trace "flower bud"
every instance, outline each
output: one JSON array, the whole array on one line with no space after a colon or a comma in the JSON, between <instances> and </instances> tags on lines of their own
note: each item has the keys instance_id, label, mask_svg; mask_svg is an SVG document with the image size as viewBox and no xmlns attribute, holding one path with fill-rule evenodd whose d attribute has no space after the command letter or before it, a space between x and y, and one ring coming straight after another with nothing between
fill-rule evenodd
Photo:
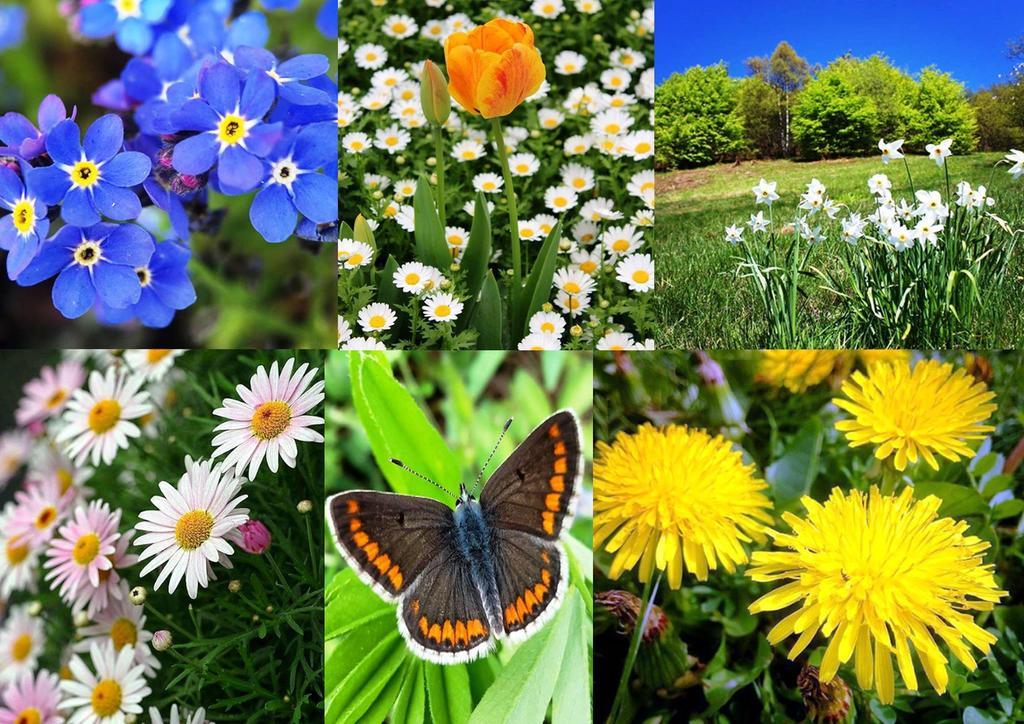
<instances>
[{"instance_id":1,"label":"flower bud","mask_svg":"<svg viewBox=\"0 0 1024 724\"><path fill-rule=\"evenodd\" d=\"M40 615L43 609L42 603L37 600L30 602L28 609L29 615L35 617Z\"/></svg>"},{"instance_id":2,"label":"flower bud","mask_svg":"<svg viewBox=\"0 0 1024 724\"><path fill-rule=\"evenodd\" d=\"M834 724L846 720L851 704L851 693L847 684L837 675L829 682L822 682L819 677L819 668L806 664L796 680L808 712L807 722Z\"/></svg>"},{"instance_id":3,"label":"flower bud","mask_svg":"<svg viewBox=\"0 0 1024 724\"><path fill-rule=\"evenodd\" d=\"M313 505L312 501L305 499L298 503L296 507L298 512L302 514L307 514L312 511Z\"/></svg>"},{"instance_id":4,"label":"flower bud","mask_svg":"<svg viewBox=\"0 0 1024 724\"><path fill-rule=\"evenodd\" d=\"M571 326L570 331L571 336L579 338L583 333L582 327L578 324Z\"/></svg>"},{"instance_id":5,"label":"flower bud","mask_svg":"<svg viewBox=\"0 0 1024 724\"><path fill-rule=\"evenodd\" d=\"M154 633L152 639L152 645L155 650L160 652L165 651L173 644L173 638L171 632L168 630L159 630Z\"/></svg>"},{"instance_id":6,"label":"flower bud","mask_svg":"<svg viewBox=\"0 0 1024 724\"><path fill-rule=\"evenodd\" d=\"M272 537L266 526L261 522L257 520L250 520L239 526L239 530L242 535L242 541L241 546L247 552L253 554L263 554L270 546Z\"/></svg>"},{"instance_id":7,"label":"flower bud","mask_svg":"<svg viewBox=\"0 0 1024 724\"><path fill-rule=\"evenodd\" d=\"M432 60L425 60L420 78L421 102L423 114L431 124L440 126L446 122L451 112L451 98L447 87L448 83L443 72Z\"/></svg>"},{"instance_id":8,"label":"flower bud","mask_svg":"<svg viewBox=\"0 0 1024 724\"><path fill-rule=\"evenodd\" d=\"M137 586L132 588L129 594L130 601L135 605L143 605L147 598L147 589L142 586Z\"/></svg>"},{"instance_id":9,"label":"flower bud","mask_svg":"<svg viewBox=\"0 0 1024 724\"><path fill-rule=\"evenodd\" d=\"M237 593L241 590L242 586L241 581L237 579L233 579L228 583L228 588L231 593Z\"/></svg>"},{"instance_id":10,"label":"flower bud","mask_svg":"<svg viewBox=\"0 0 1024 724\"><path fill-rule=\"evenodd\" d=\"M86 612L83 610L75 613L74 618L74 625L79 628L89 625L90 621L90 618Z\"/></svg>"}]
</instances>

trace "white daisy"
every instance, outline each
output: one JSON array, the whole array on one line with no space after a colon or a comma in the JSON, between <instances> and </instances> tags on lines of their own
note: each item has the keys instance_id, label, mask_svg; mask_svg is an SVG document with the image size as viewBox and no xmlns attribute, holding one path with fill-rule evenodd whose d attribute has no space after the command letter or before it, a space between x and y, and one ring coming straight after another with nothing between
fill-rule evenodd
<instances>
[{"instance_id":1,"label":"white daisy","mask_svg":"<svg viewBox=\"0 0 1024 724\"><path fill-rule=\"evenodd\" d=\"M139 556L140 562L150 559L141 572L142 576L158 568L162 568L153 587L157 589L168 579L168 592L173 593L183 578L190 598L196 598L200 587L207 587L209 580L215 578L212 561L231 568L229 557L235 550L228 541L239 542L237 528L249 519L248 509L236 507L248 497L237 494L246 479L236 477L229 465L222 470L221 463L213 464L209 461L194 462L186 456L186 472L180 479L176 488L163 481L158 484L162 495L150 498L156 509L141 512L135 530L143 533L134 542L134 546L146 546Z\"/></svg>"},{"instance_id":2,"label":"white daisy","mask_svg":"<svg viewBox=\"0 0 1024 724\"><path fill-rule=\"evenodd\" d=\"M0 632L0 685L14 681L24 673L32 673L35 669L36 662L43 648L44 638L42 623L38 618L30 614L26 604L11 609L7 620Z\"/></svg>"},{"instance_id":3,"label":"white daisy","mask_svg":"<svg viewBox=\"0 0 1024 724\"><path fill-rule=\"evenodd\" d=\"M129 367L135 372L143 375L146 381L152 382L162 379L174 365L177 357L184 354L185 350L163 349L132 349L124 351L124 358Z\"/></svg>"},{"instance_id":4,"label":"white daisy","mask_svg":"<svg viewBox=\"0 0 1024 724\"><path fill-rule=\"evenodd\" d=\"M346 342L341 348L343 350L357 351L370 350L387 350L386 346L381 342L375 338L357 337L353 337Z\"/></svg>"},{"instance_id":5,"label":"white daisy","mask_svg":"<svg viewBox=\"0 0 1024 724\"><path fill-rule=\"evenodd\" d=\"M183 708L179 711L177 704L173 704L171 708L169 717L168 724L204 724L206 721L204 708L200 708L190 714L187 710ZM159 711L154 707L150 707L149 712L151 724L164 724L164 720Z\"/></svg>"},{"instance_id":6,"label":"white daisy","mask_svg":"<svg viewBox=\"0 0 1024 724\"><path fill-rule=\"evenodd\" d=\"M531 332L518 343L518 350L526 351L561 350L561 345L559 338L555 334L544 332Z\"/></svg>"},{"instance_id":7,"label":"white daisy","mask_svg":"<svg viewBox=\"0 0 1024 724\"><path fill-rule=\"evenodd\" d=\"M390 329L395 323L397 316L390 306L385 303L378 302L367 305L360 310L357 315L357 320L360 326L365 332L376 333Z\"/></svg>"},{"instance_id":8,"label":"white daisy","mask_svg":"<svg viewBox=\"0 0 1024 724\"><path fill-rule=\"evenodd\" d=\"M447 293L437 293L427 297L424 301L422 306L422 310L425 316L432 321L437 322L450 322L456 320L463 309L463 303L452 295Z\"/></svg>"},{"instance_id":9,"label":"white daisy","mask_svg":"<svg viewBox=\"0 0 1024 724\"><path fill-rule=\"evenodd\" d=\"M564 332L566 323L562 316L554 312L537 311L529 320L529 328L531 333L539 334L542 333L551 334L559 338Z\"/></svg>"},{"instance_id":10,"label":"white daisy","mask_svg":"<svg viewBox=\"0 0 1024 724\"><path fill-rule=\"evenodd\" d=\"M322 380L310 385L319 370L304 363L292 374L295 359L289 359L279 371L277 360L272 364L269 373L261 365L251 379L249 388L239 385L237 390L243 400L224 399L224 406L213 411L214 415L228 419L215 428L213 459L226 454L225 466L235 466L238 475L248 466L248 479L254 479L265 456L270 472L277 472L279 459L293 469L296 464L296 441L323 443L324 437L310 427L324 424L324 418L306 414L324 400L324 384Z\"/></svg>"},{"instance_id":11,"label":"white daisy","mask_svg":"<svg viewBox=\"0 0 1024 724\"><path fill-rule=\"evenodd\" d=\"M354 269L363 266L372 262L373 258L373 249L368 244L350 239L343 239L338 241L338 263L346 269Z\"/></svg>"},{"instance_id":12,"label":"white daisy","mask_svg":"<svg viewBox=\"0 0 1024 724\"><path fill-rule=\"evenodd\" d=\"M601 338L598 342L596 348L603 351L620 351L633 350L639 347L630 333L618 332L610 331Z\"/></svg>"},{"instance_id":13,"label":"white daisy","mask_svg":"<svg viewBox=\"0 0 1024 724\"><path fill-rule=\"evenodd\" d=\"M9 506L0 517L0 567L0 600L8 600L13 592L23 590L35 592L38 557L41 548L28 545L17 534L13 534L8 528L8 522L14 506Z\"/></svg>"},{"instance_id":14,"label":"white daisy","mask_svg":"<svg viewBox=\"0 0 1024 724\"><path fill-rule=\"evenodd\" d=\"M20 469L27 460L32 447L32 437L27 431L19 430L14 430L0 434L0 488L4 487L7 483Z\"/></svg>"},{"instance_id":15,"label":"white daisy","mask_svg":"<svg viewBox=\"0 0 1024 724\"><path fill-rule=\"evenodd\" d=\"M72 678L61 682L60 686L64 696L59 708L73 710L67 720L68 724L123 724L126 714L138 715L142 713L141 701L152 692L146 684L143 665L133 665L133 647L126 646L117 652L111 642L102 647L92 644L89 651L95 673L87 666L81 657L76 656L68 663Z\"/></svg>"},{"instance_id":16,"label":"white daisy","mask_svg":"<svg viewBox=\"0 0 1024 724\"><path fill-rule=\"evenodd\" d=\"M342 315L337 315L338 335L338 345L339 347L351 337L352 333L351 327L347 320Z\"/></svg>"},{"instance_id":17,"label":"white daisy","mask_svg":"<svg viewBox=\"0 0 1024 724\"><path fill-rule=\"evenodd\" d=\"M418 262L413 261L404 263L396 269L393 275L393 282L401 291L411 294L417 294L425 289L430 277L426 266Z\"/></svg>"},{"instance_id":18,"label":"white daisy","mask_svg":"<svg viewBox=\"0 0 1024 724\"><path fill-rule=\"evenodd\" d=\"M632 254L618 263L616 267L616 278L627 285L631 291L640 292L646 292L652 290L655 282L654 271L654 262L649 254Z\"/></svg>"},{"instance_id":19,"label":"white daisy","mask_svg":"<svg viewBox=\"0 0 1024 724\"><path fill-rule=\"evenodd\" d=\"M148 677L154 675L161 665L159 661L150 649L150 644L153 634L145 628L146 620L143 607L129 603L127 586L123 584L123 596L94 616L94 622L79 629L78 633L82 636L81 640L73 644L73 650L77 652L88 651L92 644L101 646L109 640L117 651L127 646L134 649L134 663L144 667L144 674Z\"/></svg>"},{"instance_id":20,"label":"white daisy","mask_svg":"<svg viewBox=\"0 0 1024 724\"><path fill-rule=\"evenodd\" d=\"M90 458L93 465L110 464L114 459L118 450L128 448L128 438L138 437L142 432L132 421L152 412L148 392L140 389L144 380L141 375L123 373L111 367L105 374L93 370L88 379L88 389L75 390L62 419L67 423L56 436L56 441L64 444L64 451L78 466Z\"/></svg>"}]
</instances>

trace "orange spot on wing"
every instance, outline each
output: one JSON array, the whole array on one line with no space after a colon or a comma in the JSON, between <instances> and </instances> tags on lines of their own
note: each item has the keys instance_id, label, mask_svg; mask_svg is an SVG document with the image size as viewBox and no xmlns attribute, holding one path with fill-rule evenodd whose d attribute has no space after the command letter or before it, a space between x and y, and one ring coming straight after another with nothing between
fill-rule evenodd
<instances>
[{"instance_id":1,"label":"orange spot on wing","mask_svg":"<svg viewBox=\"0 0 1024 724\"><path fill-rule=\"evenodd\" d=\"M534 592L538 600L539 601L543 601L549 589L546 585L539 583L534 586Z\"/></svg>"},{"instance_id":2,"label":"orange spot on wing","mask_svg":"<svg viewBox=\"0 0 1024 724\"><path fill-rule=\"evenodd\" d=\"M510 626L514 624L519 622L519 618L515 608L514 604L510 604L505 610L505 622L506 626Z\"/></svg>"},{"instance_id":3,"label":"orange spot on wing","mask_svg":"<svg viewBox=\"0 0 1024 724\"><path fill-rule=\"evenodd\" d=\"M429 628L428 638L437 642L437 643L441 643L442 639L442 633L441 626L435 623Z\"/></svg>"},{"instance_id":4,"label":"orange spot on wing","mask_svg":"<svg viewBox=\"0 0 1024 724\"><path fill-rule=\"evenodd\" d=\"M427 618L422 616L419 620L419 628L423 636L426 637L428 636L428 630L429 630Z\"/></svg>"},{"instance_id":5,"label":"orange spot on wing","mask_svg":"<svg viewBox=\"0 0 1024 724\"><path fill-rule=\"evenodd\" d=\"M486 635L486 631L482 625L479 619L471 619L467 625L467 634L470 641L472 640Z\"/></svg>"},{"instance_id":6,"label":"orange spot on wing","mask_svg":"<svg viewBox=\"0 0 1024 724\"><path fill-rule=\"evenodd\" d=\"M360 509L357 501L350 498L347 502L347 512L350 514L354 514L358 513Z\"/></svg>"},{"instance_id":7,"label":"orange spot on wing","mask_svg":"<svg viewBox=\"0 0 1024 724\"><path fill-rule=\"evenodd\" d=\"M395 564L388 573L388 575L393 587L397 590L401 588L404 579L399 567ZM417 603L417 610L418 608L418 600Z\"/></svg>"},{"instance_id":8,"label":"orange spot on wing","mask_svg":"<svg viewBox=\"0 0 1024 724\"><path fill-rule=\"evenodd\" d=\"M528 588L524 595L524 600L525 604L529 609L532 614L533 610L540 604L534 595L533 590Z\"/></svg>"},{"instance_id":9,"label":"orange spot on wing","mask_svg":"<svg viewBox=\"0 0 1024 724\"><path fill-rule=\"evenodd\" d=\"M546 551L542 551L541 556L542 561L545 563L550 563L550 556L548 552Z\"/></svg>"},{"instance_id":10,"label":"orange spot on wing","mask_svg":"<svg viewBox=\"0 0 1024 724\"><path fill-rule=\"evenodd\" d=\"M366 533L362 532L356 532L353 536L353 540L358 548L363 548L369 541L369 537Z\"/></svg>"},{"instance_id":11,"label":"orange spot on wing","mask_svg":"<svg viewBox=\"0 0 1024 724\"><path fill-rule=\"evenodd\" d=\"M353 518L350 522L349 526L350 528L350 532L354 532L359 531L362 526L360 520Z\"/></svg>"},{"instance_id":12,"label":"orange spot on wing","mask_svg":"<svg viewBox=\"0 0 1024 724\"><path fill-rule=\"evenodd\" d=\"M469 641L468 632L465 624L461 620L456 622L455 629L455 640L457 644L467 645Z\"/></svg>"},{"instance_id":13,"label":"orange spot on wing","mask_svg":"<svg viewBox=\"0 0 1024 724\"><path fill-rule=\"evenodd\" d=\"M558 424L552 424L549 428L548 433L551 438L556 438L560 437L560 430Z\"/></svg>"},{"instance_id":14,"label":"orange spot on wing","mask_svg":"<svg viewBox=\"0 0 1024 724\"><path fill-rule=\"evenodd\" d=\"M446 619L444 622L442 630L442 640L450 645L454 645L455 641L454 629L451 623L451 621Z\"/></svg>"},{"instance_id":15,"label":"orange spot on wing","mask_svg":"<svg viewBox=\"0 0 1024 724\"><path fill-rule=\"evenodd\" d=\"M556 456L566 456L566 447L564 442L560 441L556 443L554 448L554 452Z\"/></svg>"},{"instance_id":16,"label":"orange spot on wing","mask_svg":"<svg viewBox=\"0 0 1024 724\"><path fill-rule=\"evenodd\" d=\"M543 530L550 535L554 535L554 513L546 511L541 513L542 519Z\"/></svg>"},{"instance_id":17,"label":"orange spot on wing","mask_svg":"<svg viewBox=\"0 0 1024 724\"><path fill-rule=\"evenodd\" d=\"M518 597L515 602L517 614L518 614L520 619L525 621L525 619L529 613L525 602L522 597Z\"/></svg>"},{"instance_id":18,"label":"orange spot on wing","mask_svg":"<svg viewBox=\"0 0 1024 724\"><path fill-rule=\"evenodd\" d=\"M386 574L391 565L390 559L388 555L384 554L376 558L373 564L382 574Z\"/></svg>"},{"instance_id":19,"label":"orange spot on wing","mask_svg":"<svg viewBox=\"0 0 1024 724\"><path fill-rule=\"evenodd\" d=\"M567 459L564 457L560 457L555 459L554 464L554 469L555 473L560 474L565 474L567 471Z\"/></svg>"},{"instance_id":20,"label":"orange spot on wing","mask_svg":"<svg viewBox=\"0 0 1024 724\"><path fill-rule=\"evenodd\" d=\"M558 511L560 506L560 501L561 495L558 493L550 493L545 498L545 504L548 510L553 511Z\"/></svg>"},{"instance_id":21,"label":"orange spot on wing","mask_svg":"<svg viewBox=\"0 0 1024 724\"><path fill-rule=\"evenodd\" d=\"M549 480L549 484L551 489L559 493L563 492L565 487L564 482L564 475L553 475Z\"/></svg>"},{"instance_id":22,"label":"orange spot on wing","mask_svg":"<svg viewBox=\"0 0 1024 724\"><path fill-rule=\"evenodd\" d=\"M379 552L379 545L375 542L371 542L362 549L366 554L371 562L376 558Z\"/></svg>"},{"instance_id":23,"label":"orange spot on wing","mask_svg":"<svg viewBox=\"0 0 1024 724\"><path fill-rule=\"evenodd\" d=\"M418 599L413 599L410 605L412 612L413 610L414 615L418 615L420 608L420 604Z\"/></svg>"},{"instance_id":24,"label":"orange spot on wing","mask_svg":"<svg viewBox=\"0 0 1024 724\"><path fill-rule=\"evenodd\" d=\"M541 578L544 586L550 586L551 576L547 569L542 569L541 574Z\"/></svg>"}]
</instances>

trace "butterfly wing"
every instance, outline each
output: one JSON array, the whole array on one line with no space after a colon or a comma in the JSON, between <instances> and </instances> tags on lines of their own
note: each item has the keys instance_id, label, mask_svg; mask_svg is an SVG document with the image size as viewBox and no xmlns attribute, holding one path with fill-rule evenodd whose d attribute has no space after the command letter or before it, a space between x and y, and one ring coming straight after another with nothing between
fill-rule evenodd
<instances>
[{"instance_id":1,"label":"butterfly wing","mask_svg":"<svg viewBox=\"0 0 1024 724\"><path fill-rule=\"evenodd\" d=\"M385 600L393 602L410 587L436 556L439 549L446 544L453 525L452 510L440 502L429 498L374 491L349 491L329 497L327 501L327 513L338 548L357 574Z\"/></svg>"},{"instance_id":2,"label":"butterfly wing","mask_svg":"<svg viewBox=\"0 0 1024 724\"><path fill-rule=\"evenodd\" d=\"M498 468L489 479L480 495L480 504L494 527L521 531L551 541L557 540L562 530L570 524L583 470L580 424L576 415L567 409L555 413L537 427Z\"/></svg>"},{"instance_id":3,"label":"butterfly wing","mask_svg":"<svg viewBox=\"0 0 1024 724\"><path fill-rule=\"evenodd\" d=\"M568 559L560 543L546 541L534 535L507 529L496 529L492 540L497 590L505 636L514 642L527 638L544 624L560 607L568 580Z\"/></svg>"}]
</instances>

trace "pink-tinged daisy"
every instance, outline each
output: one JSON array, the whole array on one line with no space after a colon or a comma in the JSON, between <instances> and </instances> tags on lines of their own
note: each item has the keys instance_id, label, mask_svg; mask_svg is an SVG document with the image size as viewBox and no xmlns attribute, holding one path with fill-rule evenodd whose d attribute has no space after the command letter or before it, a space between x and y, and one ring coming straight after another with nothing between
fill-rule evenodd
<instances>
[{"instance_id":1,"label":"pink-tinged daisy","mask_svg":"<svg viewBox=\"0 0 1024 724\"><path fill-rule=\"evenodd\" d=\"M271 366L269 375L262 365L252 377L249 388L239 384L237 390L242 400L224 399L224 406L213 411L214 415L228 419L215 428L213 458L226 454L225 466L234 466L239 476L248 464L248 479L254 479L265 457L270 471L277 473L279 460L289 467L295 468L297 453L296 441L323 443L324 437L310 427L324 424L324 418L305 414L324 400L322 379L309 387L319 368L307 369L308 365L304 363L292 374L294 359L288 359L279 372L276 360Z\"/></svg>"},{"instance_id":2,"label":"pink-tinged daisy","mask_svg":"<svg viewBox=\"0 0 1024 724\"><path fill-rule=\"evenodd\" d=\"M0 515L0 572L0 600L7 600L14 591L25 591L35 592L35 586L39 549L31 547L9 532L8 521L14 510L15 505L9 504Z\"/></svg>"},{"instance_id":3,"label":"pink-tinged daisy","mask_svg":"<svg viewBox=\"0 0 1024 724\"><path fill-rule=\"evenodd\" d=\"M30 615L27 604L11 608L8 619L0 631L0 684L6 684L16 680L23 674L33 672L44 644L44 636L42 623L37 617Z\"/></svg>"},{"instance_id":4,"label":"pink-tinged daisy","mask_svg":"<svg viewBox=\"0 0 1024 724\"><path fill-rule=\"evenodd\" d=\"M93 468L76 466L48 440L38 445L30 461L26 479L36 481L55 480L62 495L71 491L72 502L82 501L91 497L93 490L84 483L91 478L94 472Z\"/></svg>"},{"instance_id":5,"label":"pink-tinged daisy","mask_svg":"<svg viewBox=\"0 0 1024 724\"><path fill-rule=\"evenodd\" d=\"M31 547L38 547L47 543L56 531L58 525L67 513L74 495L73 491L61 492L58 482L54 480L39 480L28 483L25 488L14 495L15 505L7 525L8 533Z\"/></svg>"},{"instance_id":6,"label":"pink-tinged daisy","mask_svg":"<svg viewBox=\"0 0 1024 724\"><path fill-rule=\"evenodd\" d=\"M95 616L93 623L78 630L83 639L74 644L74 651L88 651L92 644L102 645L109 640L117 652L126 646L132 647L134 651L133 663L143 666L145 676L152 677L161 664L152 652L149 645L153 637L152 633L145 629L146 618L142 606L136 606L127 601L127 589L123 596Z\"/></svg>"},{"instance_id":7,"label":"pink-tinged daisy","mask_svg":"<svg viewBox=\"0 0 1024 724\"><path fill-rule=\"evenodd\" d=\"M85 371L81 363L75 360L65 360L55 367L45 366L40 370L40 376L23 385L23 397L15 414L16 421L19 426L25 426L48 419L62 412L67 402L75 390L79 389L85 380Z\"/></svg>"},{"instance_id":8,"label":"pink-tinged daisy","mask_svg":"<svg viewBox=\"0 0 1024 724\"><path fill-rule=\"evenodd\" d=\"M145 381L152 382L160 380L173 368L176 358L183 354L186 350L162 349L131 349L124 352L123 357L128 366L136 373L144 376Z\"/></svg>"},{"instance_id":9,"label":"pink-tinged daisy","mask_svg":"<svg viewBox=\"0 0 1024 724\"><path fill-rule=\"evenodd\" d=\"M179 711L177 704L173 704L169 715L168 724L205 724L205 708L200 708L190 714L184 707ZM164 720L158 709L150 706L149 713L151 720L151 724L164 724Z\"/></svg>"},{"instance_id":10,"label":"pink-tinged daisy","mask_svg":"<svg viewBox=\"0 0 1024 724\"><path fill-rule=\"evenodd\" d=\"M73 678L60 682L60 688L65 696L59 708L72 710L68 715L67 724L123 724L126 714L140 715L142 711L141 701L151 693L143 675L144 667L140 665L133 665L133 652L131 647L124 647L119 651L115 650L112 642L108 642L103 646L91 645L89 651L95 673L87 666L81 657L76 656L68 663Z\"/></svg>"},{"instance_id":11,"label":"pink-tinged daisy","mask_svg":"<svg viewBox=\"0 0 1024 724\"><path fill-rule=\"evenodd\" d=\"M121 514L120 509L112 512L107 504L97 500L87 505L76 508L70 521L61 527L57 536L50 542L44 567L51 570L45 575L52 588L57 589L63 600L70 602L83 587L98 588L100 572L110 570L113 566L109 557L115 553L115 545L120 535L118 530Z\"/></svg>"},{"instance_id":12,"label":"pink-tinged daisy","mask_svg":"<svg viewBox=\"0 0 1024 724\"><path fill-rule=\"evenodd\" d=\"M117 601L127 601L126 586L118 571L137 563L139 557L127 551L135 531L128 531L121 534L117 541L114 554L108 557L112 565L111 569L99 570L99 583L98 587L86 586L81 587L69 603L73 611L85 611L90 618L94 618L98 612L104 611L107 607Z\"/></svg>"},{"instance_id":13,"label":"pink-tinged daisy","mask_svg":"<svg viewBox=\"0 0 1024 724\"><path fill-rule=\"evenodd\" d=\"M0 489L6 486L8 482L21 468L27 460L32 447L32 437L28 432L21 430L14 430L0 434Z\"/></svg>"},{"instance_id":14,"label":"pink-tinged daisy","mask_svg":"<svg viewBox=\"0 0 1024 724\"><path fill-rule=\"evenodd\" d=\"M66 423L56 437L57 442L64 443L64 451L79 466L91 457L92 465L111 464L118 450L128 447L128 439L141 435L139 427L131 421L149 413L152 408L148 401L148 392L139 389L145 379L140 375L126 375L110 367L105 375L93 370L88 379L88 389L79 389L74 393L63 418Z\"/></svg>"},{"instance_id":15,"label":"pink-tinged daisy","mask_svg":"<svg viewBox=\"0 0 1024 724\"><path fill-rule=\"evenodd\" d=\"M60 700L59 677L41 668L34 676L30 673L24 673L4 690L0 707L0 724L58 724L64 720L57 712Z\"/></svg>"},{"instance_id":16,"label":"pink-tinged daisy","mask_svg":"<svg viewBox=\"0 0 1024 724\"><path fill-rule=\"evenodd\" d=\"M221 469L221 464L212 465L209 461L195 461L185 458L186 473L180 479L176 488L165 482L158 484L164 496L155 496L150 500L156 509L141 512L135 529L141 533L133 545L146 547L139 557L143 562L151 558L141 572L142 576L157 568L161 569L154 586L157 590L168 579L168 591L173 593L183 578L190 598L196 598L200 587L205 588L214 576L212 562L231 568L229 556L235 551L230 542L240 543L239 527L249 519L248 509L236 507L248 496L237 495L245 479L235 477L230 468Z\"/></svg>"}]
</instances>

